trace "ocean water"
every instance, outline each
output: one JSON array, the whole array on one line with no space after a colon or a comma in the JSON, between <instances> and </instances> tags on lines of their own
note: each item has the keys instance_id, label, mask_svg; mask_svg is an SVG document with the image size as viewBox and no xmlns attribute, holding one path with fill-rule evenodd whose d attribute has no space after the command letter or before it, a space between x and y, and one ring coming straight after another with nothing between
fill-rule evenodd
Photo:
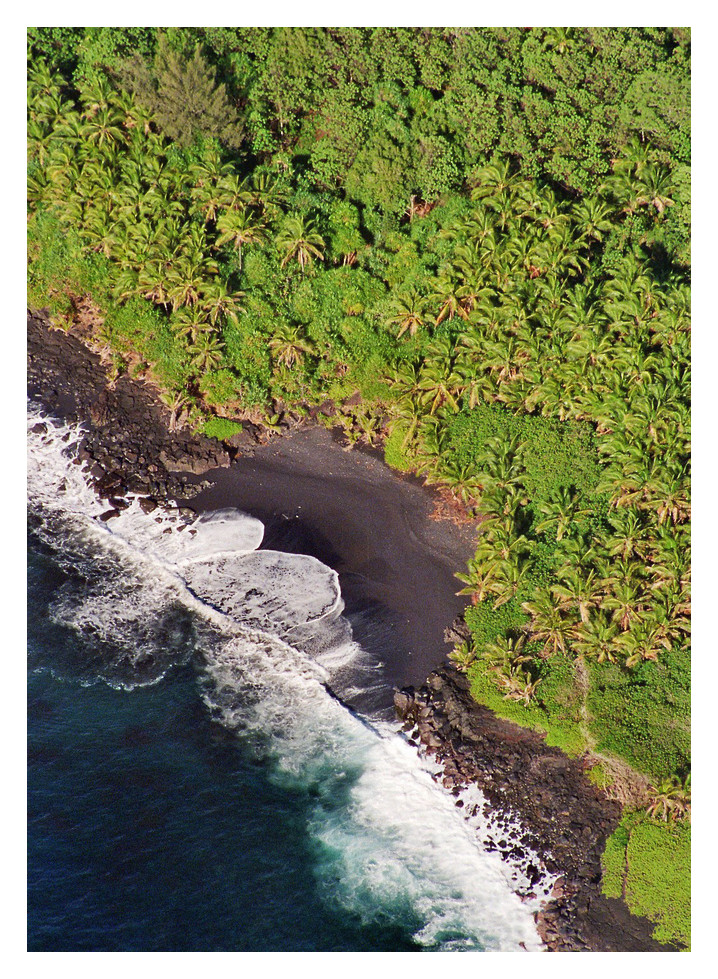
<instances>
[{"instance_id":1,"label":"ocean water","mask_svg":"<svg viewBox=\"0 0 718 979\"><path fill-rule=\"evenodd\" d=\"M189 521L177 514L144 514L136 503L107 525L97 518L103 510L74 459L80 430L48 418L32 405L28 414L28 950L40 951L540 951L533 915L553 883L547 875L532 889L521 867L504 861L482 845L496 830L476 788L455 797L441 785L436 766L420 758L393 721L371 708L382 699L382 672L374 655L353 641L335 572L311 557L262 549L263 524L250 516L229 509Z\"/></svg>"}]
</instances>

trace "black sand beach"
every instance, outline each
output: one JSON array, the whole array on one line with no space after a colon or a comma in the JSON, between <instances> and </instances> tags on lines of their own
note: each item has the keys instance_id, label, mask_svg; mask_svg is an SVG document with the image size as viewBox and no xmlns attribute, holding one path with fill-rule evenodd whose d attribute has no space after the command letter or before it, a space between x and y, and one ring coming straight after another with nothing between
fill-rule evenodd
<instances>
[{"instance_id":1,"label":"black sand beach","mask_svg":"<svg viewBox=\"0 0 718 979\"><path fill-rule=\"evenodd\" d=\"M464 609L467 600L455 594L462 587L454 575L474 553L476 524L432 519L436 496L415 477L401 475L384 464L381 452L347 448L317 423L296 427L261 444L244 435L233 461L220 442L168 430L169 412L159 404L152 389L123 375L111 387L97 358L77 338L49 330L41 317L28 317L28 392L59 417L89 422L86 462L100 462L106 472L117 470L129 492L174 500L199 512L233 506L265 522L264 547L311 555L337 571L353 636L384 665L386 691L381 706L392 709L392 687L421 684L432 670L441 664L450 648L444 641L444 631Z\"/></svg>"},{"instance_id":2,"label":"black sand beach","mask_svg":"<svg viewBox=\"0 0 718 979\"><path fill-rule=\"evenodd\" d=\"M213 485L189 501L198 511L234 506L264 521L266 528L263 546L312 555L339 572L342 593L356 640L382 660L387 684L386 706L391 706L391 687L410 684L418 686L449 652L442 635L466 604L456 593L461 586L454 575L474 552L475 525L432 519L433 499L416 479L398 477L376 454L357 450L345 451L326 429L313 427L294 431L235 459L229 467L210 473Z\"/></svg>"}]
</instances>

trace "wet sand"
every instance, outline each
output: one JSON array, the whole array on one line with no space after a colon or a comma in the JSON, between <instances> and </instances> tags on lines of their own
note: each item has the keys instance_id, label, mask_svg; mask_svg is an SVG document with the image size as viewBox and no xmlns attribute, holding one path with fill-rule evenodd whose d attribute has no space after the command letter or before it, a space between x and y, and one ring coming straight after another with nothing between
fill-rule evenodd
<instances>
[{"instance_id":1,"label":"wet sand","mask_svg":"<svg viewBox=\"0 0 718 979\"><path fill-rule=\"evenodd\" d=\"M404 476L386 466L379 453L344 449L327 430L318 426L298 429L235 459L230 467L205 474L214 484L188 502L199 511L233 506L264 521L266 529L263 547L312 555L338 572L346 611L357 641L384 663L388 707L393 686L420 685L450 650L442 635L465 606L466 598L455 594L462 586L454 575L474 553L476 525L433 519L434 497L416 478Z\"/></svg>"}]
</instances>

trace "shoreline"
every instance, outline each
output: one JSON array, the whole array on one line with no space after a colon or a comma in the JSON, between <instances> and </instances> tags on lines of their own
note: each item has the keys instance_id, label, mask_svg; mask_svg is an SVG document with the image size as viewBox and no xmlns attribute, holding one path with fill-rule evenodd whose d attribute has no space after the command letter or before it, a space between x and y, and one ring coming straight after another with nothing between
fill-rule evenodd
<instances>
[{"instance_id":1,"label":"shoreline","mask_svg":"<svg viewBox=\"0 0 718 979\"><path fill-rule=\"evenodd\" d=\"M461 693L461 676L454 671L437 669L445 658L444 632L465 607L454 575L473 554L476 526L432 519L433 495L417 480L391 471L375 451L344 451L320 425L302 426L261 446L253 425L233 439L230 451L216 440L168 430L169 411L159 406L149 387L122 375L110 386L99 360L78 338L49 330L41 315L28 315L28 391L52 413L90 426L78 461L89 464L98 492L109 500L105 520L117 512L115 502L128 492L146 498L150 507L167 501L198 512L232 506L264 520L266 531L262 546L312 555L338 571L346 613L358 641L371 652L380 651L387 691L385 710L392 709L393 687L409 688L394 701L412 733L411 742L441 761L453 788L465 778L480 785L495 812L512 813L531 829L542 857L554 845L542 834L537 813L555 811L561 843L553 868L563 876L536 924L548 950L631 951L674 951L650 938L654 924L629 914L625 904L600 895L600 852L618 817L618 808L589 783L578 760L568 759L534 732L497 718ZM445 694L453 685L452 674L460 679L447 701ZM602 819L600 831L583 832Z\"/></svg>"}]
</instances>

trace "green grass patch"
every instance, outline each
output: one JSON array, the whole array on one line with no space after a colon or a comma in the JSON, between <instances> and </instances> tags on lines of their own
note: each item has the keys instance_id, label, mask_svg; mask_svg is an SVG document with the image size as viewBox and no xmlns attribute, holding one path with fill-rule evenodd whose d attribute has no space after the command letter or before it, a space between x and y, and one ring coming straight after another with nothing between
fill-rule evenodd
<instances>
[{"instance_id":1,"label":"green grass patch","mask_svg":"<svg viewBox=\"0 0 718 979\"><path fill-rule=\"evenodd\" d=\"M469 667L468 674L471 684L471 693L475 700L488 707L501 717L546 734L546 744L559 748L567 754L574 757L583 754L588 747L581 732L579 711L581 699L575 684L573 664L568 659L556 657L550 660L538 660L534 674L541 679L534 699L527 705L505 697L495 683L485 661L479 658Z\"/></svg>"},{"instance_id":2,"label":"green grass patch","mask_svg":"<svg viewBox=\"0 0 718 979\"><path fill-rule=\"evenodd\" d=\"M609 839L603 857L603 893L611 897L622 897L625 889L625 899L632 913L647 917L657 925L653 934L656 940L665 943L677 942L690 946L691 866L691 827L689 822L664 823L652 820L642 814L633 813L626 816Z\"/></svg>"},{"instance_id":3,"label":"green grass patch","mask_svg":"<svg viewBox=\"0 0 718 979\"><path fill-rule=\"evenodd\" d=\"M586 422L565 421L530 415L516 415L501 407L480 403L472 409L464 409L450 422L447 455L453 456L459 465L476 464L490 439L498 438L505 442L517 436L524 444L524 483L530 500L536 503L546 500L561 487L575 487L579 494L588 498L594 494L601 475L594 428Z\"/></svg>"},{"instance_id":4,"label":"green grass patch","mask_svg":"<svg viewBox=\"0 0 718 979\"><path fill-rule=\"evenodd\" d=\"M221 440L227 439L241 431L242 431L242 424L222 418L216 417L210 417L204 424L202 430L206 436L215 438Z\"/></svg>"},{"instance_id":5,"label":"green grass patch","mask_svg":"<svg viewBox=\"0 0 718 979\"><path fill-rule=\"evenodd\" d=\"M405 446L406 434L406 429L400 426L396 426L386 441L384 447L384 456L386 464L398 470L406 472L411 471L414 467L414 463L408 446Z\"/></svg>"},{"instance_id":6,"label":"green grass patch","mask_svg":"<svg viewBox=\"0 0 718 979\"><path fill-rule=\"evenodd\" d=\"M510 632L516 632L529 621L529 617L521 608L518 601L515 597L494 609L493 601L484 601L467 607L465 614L465 621L471 633L476 649L480 652L485 645Z\"/></svg>"},{"instance_id":7,"label":"green grass patch","mask_svg":"<svg viewBox=\"0 0 718 979\"><path fill-rule=\"evenodd\" d=\"M646 662L628 671L617 665L589 663L590 687L587 702L590 718L590 732L595 739L597 751L617 755L656 781L674 774L686 775L690 769L690 657L685 651L671 652L665 651L658 662Z\"/></svg>"}]
</instances>

